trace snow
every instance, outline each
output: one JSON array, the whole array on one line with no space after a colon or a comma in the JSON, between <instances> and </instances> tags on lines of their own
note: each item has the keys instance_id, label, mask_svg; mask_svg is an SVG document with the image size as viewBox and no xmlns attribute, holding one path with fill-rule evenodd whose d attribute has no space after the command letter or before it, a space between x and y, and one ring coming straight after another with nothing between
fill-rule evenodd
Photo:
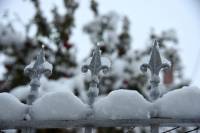
<instances>
[{"instance_id":1,"label":"snow","mask_svg":"<svg viewBox=\"0 0 200 133\"><path fill-rule=\"evenodd\" d=\"M111 62L109 58L107 57L101 57L101 60L102 66L106 66L110 68L111 66Z\"/></svg>"},{"instance_id":2,"label":"snow","mask_svg":"<svg viewBox=\"0 0 200 133\"><path fill-rule=\"evenodd\" d=\"M25 38L22 36L23 35L19 33L21 32L13 31L15 30L11 27L13 26L7 25L3 25L5 24L0 23L0 38L1 42L0 44L5 46L7 45L11 45L21 47L24 43Z\"/></svg>"},{"instance_id":3,"label":"snow","mask_svg":"<svg viewBox=\"0 0 200 133\"><path fill-rule=\"evenodd\" d=\"M127 62L123 59L120 58L118 59L113 60L112 67L112 73L118 77L120 77L124 75L124 70L126 66L127 68Z\"/></svg>"},{"instance_id":4,"label":"snow","mask_svg":"<svg viewBox=\"0 0 200 133\"><path fill-rule=\"evenodd\" d=\"M47 93L52 92L75 92L76 88L77 90L80 98L85 101L87 100L87 96L85 91L84 88L84 84L83 75L77 75L71 78L61 78L57 80L48 80L47 78L43 77L41 80L41 85L40 92L39 92L41 96Z\"/></svg>"},{"instance_id":5,"label":"snow","mask_svg":"<svg viewBox=\"0 0 200 133\"><path fill-rule=\"evenodd\" d=\"M44 68L50 70L51 72L53 68L52 64L51 64L46 61L45 62L41 64L41 68ZM32 69L34 67L35 61L32 61L29 65L25 67L25 71L27 69Z\"/></svg>"},{"instance_id":6,"label":"snow","mask_svg":"<svg viewBox=\"0 0 200 133\"><path fill-rule=\"evenodd\" d=\"M161 117L178 118L200 118L200 108L199 104L200 100L200 89L196 87L183 87L183 88L169 92L155 102L153 106L157 111L157 117Z\"/></svg>"},{"instance_id":7,"label":"snow","mask_svg":"<svg viewBox=\"0 0 200 133\"><path fill-rule=\"evenodd\" d=\"M0 80L3 80L4 79L4 75L7 71L4 65L4 63L6 60L7 59L5 54L1 53L0 54Z\"/></svg>"},{"instance_id":8,"label":"snow","mask_svg":"<svg viewBox=\"0 0 200 133\"><path fill-rule=\"evenodd\" d=\"M23 120L26 112L27 110L27 106L19 101L17 98L10 94L6 93L0 93L0 108L1 106L0 113L0 120Z\"/></svg>"},{"instance_id":9,"label":"snow","mask_svg":"<svg viewBox=\"0 0 200 133\"><path fill-rule=\"evenodd\" d=\"M75 92L75 89L77 89L79 96L82 100L87 101L87 97L86 93L84 89L84 84L83 75L77 75L72 78L66 79L68 78L61 78L57 80L48 80L46 77L42 76L41 79L41 85L39 89L39 97L40 97L48 93L53 92ZM24 86L20 86L12 89L10 93L17 97L17 98L21 100L25 100L27 97L30 91L30 86L28 85Z\"/></svg>"},{"instance_id":10,"label":"snow","mask_svg":"<svg viewBox=\"0 0 200 133\"><path fill-rule=\"evenodd\" d=\"M129 119L134 118L136 119L149 118L149 111L151 103L144 99L145 98L136 91L128 90L116 90L114 91L113 91L107 96L103 98L102 98L94 103L94 107L95 117L98 119Z\"/></svg>"},{"instance_id":11,"label":"snow","mask_svg":"<svg viewBox=\"0 0 200 133\"><path fill-rule=\"evenodd\" d=\"M2 130L3 133L17 133L17 130L15 129L9 129L5 130Z\"/></svg>"},{"instance_id":12,"label":"snow","mask_svg":"<svg viewBox=\"0 0 200 133\"><path fill-rule=\"evenodd\" d=\"M50 62L45 61L42 65L43 65L43 67L51 71L51 73L53 68L52 64L48 63Z\"/></svg>"},{"instance_id":13,"label":"snow","mask_svg":"<svg viewBox=\"0 0 200 133\"><path fill-rule=\"evenodd\" d=\"M55 92L53 93L49 93L40 98L33 103L32 109L32 113L31 115L33 119L40 120L71 120L82 119L86 118L91 111L90 110L89 106L85 104L77 97L71 93L69 92Z\"/></svg>"},{"instance_id":14,"label":"snow","mask_svg":"<svg viewBox=\"0 0 200 133\"><path fill-rule=\"evenodd\" d=\"M14 95L16 97L20 100L25 100L28 96L30 92L30 86L26 85L24 86L19 86L15 88L12 89L14 90L11 90L10 94Z\"/></svg>"},{"instance_id":15,"label":"snow","mask_svg":"<svg viewBox=\"0 0 200 133\"><path fill-rule=\"evenodd\" d=\"M105 96L101 96L97 97L94 106L95 118L100 119L126 119L149 118L149 116L153 117L184 118L200 118L200 108L199 104L200 98L200 89L196 87L184 87L174 91L167 92L167 88L163 88L165 87L160 84L159 89L163 91L164 95L153 103L148 102L145 98L136 91L130 90L118 90L112 91L109 95ZM73 95L74 89L78 89L81 98L86 103L87 99L86 93L84 89L83 76L80 75L70 79L62 78L58 80L49 80L43 76L41 82L41 86L39 90L40 98L33 104L33 115L35 119L40 119L44 120L49 119L57 120L61 119L78 119L85 118L90 111L89 107L83 103L80 99ZM13 90L11 93L18 97L25 99L28 95L30 90L30 86L22 86ZM0 97L0 107L8 105L2 105L6 99L3 92ZM16 102L19 102L15 106L19 104L25 105L21 103L14 97ZM0 119L10 116L11 115L0 117ZM16 108L13 106L14 109L7 109L9 110L13 110ZM3 97L4 95L4 100L1 100ZM6 109L3 111L7 113ZM19 112L21 110L17 108ZM2 111L0 109L0 114Z\"/></svg>"}]
</instances>

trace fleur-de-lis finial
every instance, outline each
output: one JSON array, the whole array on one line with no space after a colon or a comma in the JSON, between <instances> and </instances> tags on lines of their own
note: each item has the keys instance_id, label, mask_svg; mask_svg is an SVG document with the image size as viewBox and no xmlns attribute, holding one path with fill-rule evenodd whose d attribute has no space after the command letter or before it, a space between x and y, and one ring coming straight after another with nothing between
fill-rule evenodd
<instances>
[{"instance_id":1,"label":"fleur-de-lis finial","mask_svg":"<svg viewBox=\"0 0 200 133\"><path fill-rule=\"evenodd\" d=\"M92 54L92 57L88 60L90 61L89 64L83 65L82 70L82 72L86 73L89 69L91 71L92 81L97 83L99 82L98 79L98 75L101 70L106 74L109 71L110 65L107 64L105 65L102 64L101 52L99 46L102 43L97 43L97 44Z\"/></svg>"},{"instance_id":2,"label":"fleur-de-lis finial","mask_svg":"<svg viewBox=\"0 0 200 133\"><path fill-rule=\"evenodd\" d=\"M46 61L45 62L44 45L42 45L42 48L40 52L35 61L31 62L28 66L25 67L24 71L25 75L29 76L31 80L30 84L31 88L30 87L30 92L26 101L28 105L32 105L32 104L36 99L38 96L38 89L40 86L40 81L39 81L42 74L46 74L44 75L49 76L52 72L52 65ZM31 106L28 107L25 116L26 121L27 120L31 120L32 116L31 115ZM34 129L30 128L26 128L28 129L23 129L25 130L21 132L24 132L30 133L34 132Z\"/></svg>"},{"instance_id":3,"label":"fleur-de-lis finial","mask_svg":"<svg viewBox=\"0 0 200 133\"><path fill-rule=\"evenodd\" d=\"M47 76L50 76L52 72L52 65L45 60L44 47L44 45L42 45L42 48L40 52L35 61L31 62L31 64L30 64L26 67L25 67L24 71L25 75L27 75L32 79L37 77L39 79L43 73L44 74Z\"/></svg>"},{"instance_id":4,"label":"fleur-de-lis finial","mask_svg":"<svg viewBox=\"0 0 200 133\"><path fill-rule=\"evenodd\" d=\"M29 95L27 100L27 104L32 104L33 101L37 98L38 94L38 89L40 85L40 81L39 83L40 77L43 75L41 74L46 74L44 75L49 76L52 72L52 65L45 60L44 47L43 45L42 48L40 52L35 61L32 61L29 65L25 67L24 71L25 75L29 76L31 80L30 84L31 88L31 91Z\"/></svg>"},{"instance_id":5,"label":"fleur-de-lis finial","mask_svg":"<svg viewBox=\"0 0 200 133\"><path fill-rule=\"evenodd\" d=\"M169 69L170 65L166 63L162 63L161 57L158 49L158 43L155 39L154 43L153 47L152 47L150 60L148 64L142 64L140 68L142 72L147 72L147 69L150 69L151 73L151 90L150 92L151 100L155 100L160 96L160 92L158 88L157 88L160 81L159 74L160 70L163 69Z\"/></svg>"},{"instance_id":6,"label":"fleur-de-lis finial","mask_svg":"<svg viewBox=\"0 0 200 133\"><path fill-rule=\"evenodd\" d=\"M100 44L101 46L101 43L97 43L95 48L93 52L92 57L91 56L88 60L88 63L82 67L82 72L86 73L89 69L91 72L91 79L89 91L88 94L89 92L89 104L92 105L95 97L98 96L99 90L97 87L97 86L99 82L98 76L101 70L104 72L102 73L107 73L109 71L110 67L110 61L106 58L101 57L101 52L99 46ZM108 63L105 63L106 62Z\"/></svg>"}]
</instances>

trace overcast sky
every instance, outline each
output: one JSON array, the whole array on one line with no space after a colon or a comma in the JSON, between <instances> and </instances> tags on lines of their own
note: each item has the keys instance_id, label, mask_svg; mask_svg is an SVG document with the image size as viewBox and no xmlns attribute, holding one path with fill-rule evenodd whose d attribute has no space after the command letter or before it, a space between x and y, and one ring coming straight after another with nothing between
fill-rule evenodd
<instances>
[{"instance_id":1,"label":"overcast sky","mask_svg":"<svg viewBox=\"0 0 200 133\"><path fill-rule=\"evenodd\" d=\"M115 11L122 15L128 16L131 22L131 34L133 37L133 48L139 48L144 47L148 39L148 36L150 32L150 28L154 27L159 34L162 30L172 29L170 28L176 29L179 40L180 53L183 60L183 64L185 68L185 76L193 80L193 85L197 85L200 87L200 36L200 3L196 0L99 0L100 12L102 13L106 13L110 11ZM80 6L76 14L76 27L73 33L72 41L76 43L78 48L78 59L79 61L88 55L89 49L91 48L91 44L87 35L82 33L82 29L83 25L93 19L92 13L89 9L89 0L79 0ZM33 16L34 9L28 0L8 0L7 2L0 0L0 9L1 13L7 9L8 9L12 12L18 13L25 23ZM59 7L60 12L64 11L63 10L62 5L62 0L41 0L43 10L50 20L52 18L48 13L51 9L53 7L52 3L56 3Z\"/></svg>"}]
</instances>

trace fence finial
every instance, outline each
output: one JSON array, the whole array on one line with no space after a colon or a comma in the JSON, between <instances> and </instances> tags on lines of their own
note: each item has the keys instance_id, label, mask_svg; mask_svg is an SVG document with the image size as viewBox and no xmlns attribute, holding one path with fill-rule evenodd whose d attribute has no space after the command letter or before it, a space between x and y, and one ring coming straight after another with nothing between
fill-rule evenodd
<instances>
[{"instance_id":1,"label":"fence finial","mask_svg":"<svg viewBox=\"0 0 200 133\"><path fill-rule=\"evenodd\" d=\"M98 76L101 70L104 72L102 73L107 73L109 71L110 67L110 65L102 63L103 60L102 60L100 48L99 47L100 43L97 43L97 44L93 52L92 57L91 56L88 60L88 64L82 66L82 72L86 73L89 69L91 72L91 79L89 91L88 93L89 97L89 104L92 105L94 101L94 99L97 95L98 97L99 89L97 87L98 83L99 85L99 80Z\"/></svg>"},{"instance_id":2,"label":"fence finial","mask_svg":"<svg viewBox=\"0 0 200 133\"><path fill-rule=\"evenodd\" d=\"M107 62L109 62L109 64L104 64L103 59L101 56L101 52L99 46L103 43L101 42L100 42L95 45L95 48L92 54L92 57L89 58L87 64L82 66L82 72L86 73L89 69L91 72L91 80L89 89L88 94L88 104L89 104L91 108L93 108L93 104L95 99L95 97L97 97L99 92L99 88L97 86L99 83L99 78L98 76L101 70L104 72L102 73L107 73L109 71L110 67L110 62L107 58ZM91 127L87 127L86 129L85 127L85 133L92 133L92 129ZM92 117L94 112L92 111L90 115L89 113L89 117Z\"/></svg>"},{"instance_id":3,"label":"fence finial","mask_svg":"<svg viewBox=\"0 0 200 133\"><path fill-rule=\"evenodd\" d=\"M51 74L52 70L52 65L46 61L45 62L44 46L43 46L40 52L35 61L32 61L29 65L25 67L24 71L25 75L29 76L31 80L30 84L31 88L31 91L29 95L27 100L27 104L31 105L33 101L37 98L38 94L38 89L40 85L40 81L39 81L42 74L44 74L48 76Z\"/></svg>"},{"instance_id":4,"label":"fence finial","mask_svg":"<svg viewBox=\"0 0 200 133\"><path fill-rule=\"evenodd\" d=\"M160 83L159 73L161 69L168 69L170 67L169 64L165 63L162 63L161 57L160 54L158 47L158 43L157 40L155 40L151 51L151 55L150 60L148 64L142 64L140 68L142 72L147 72L147 70L148 68L151 72L151 78L150 83L151 81L151 87L150 96L152 101L157 99L160 95L160 92L158 88L158 84Z\"/></svg>"},{"instance_id":5,"label":"fence finial","mask_svg":"<svg viewBox=\"0 0 200 133\"><path fill-rule=\"evenodd\" d=\"M46 61L45 60L44 46L42 46L42 48L40 52L35 61L32 61L29 65L25 67L24 72L25 75L29 76L31 80L30 84L31 88L30 87L30 92L26 101L28 105L32 105L33 102L37 99L38 95L38 89L40 86L40 79L43 73L44 74L49 77L52 72L52 65ZM27 120L31 120L31 106L29 106L25 115L25 119ZM34 132L34 129L30 128L26 128L28 129L24 129L22 132L30 133Z\"/></svg>"}]
</instances>

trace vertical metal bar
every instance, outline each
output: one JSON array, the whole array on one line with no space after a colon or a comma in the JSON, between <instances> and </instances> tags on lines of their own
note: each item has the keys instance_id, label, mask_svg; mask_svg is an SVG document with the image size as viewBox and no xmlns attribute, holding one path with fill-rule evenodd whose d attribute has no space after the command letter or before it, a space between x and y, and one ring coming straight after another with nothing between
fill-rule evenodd
<instances>
[{"instance_id":1,"label":"vertical metal bar","mask_svg":"<svg viewBox=\"0 0 200 133\"><path fill-rule=\"evenodd\" d=\"M99 79L98 75L101 70L103 70L103 73L107 73L110 67L108 64L104 65L102 65L101 58L101 52L99 47L98 44L97 44L92 56L91 61L87 64L82 67L82 72L87 72L89 69L91 72L91 78L90 85L88 93L88 104L93 111L93 104L96 97L98 96L99 92L98 83L99 85ZM92 128L90 127L86 127L85 129L85 133L92 133ZM93 113L88 117L91 118L93 117Z\"/></svg>"},{"instance_id":2,"label":"vertical metal bar","mask_svg":"<svg viewBox=\"0 0 200 133\"><path fill-rule=\"evenodd\" d=\"M31 120L31 106L36 99L37 99L39 91L40 83L40 79L43 74L47 75L45 76L50 76L52 72L52 65L48 63L45 59L44 51L44 47L43 45L42 49L37 57L33 65L32 63L26 67L25 67L24 71L25 75L29 76L31 80L30 84L31 88L31 89L26 102L27 102L28 105L30 105L27 111L25 118L27 121ZM27 128L22 130L23 133L33 133L36 131L32 128ZM45 63L46 65L43 64Z\"/></svg>"},{"instance_id":3,"label":"vertical metal bar","mask_svg":"<svg viewBox=\"0 0 200 133\"><path fill-rule=\"evenodd\" d=\"M151 125L151 133L159 133L159 125Z\"/></svg>"}]
</instances>

